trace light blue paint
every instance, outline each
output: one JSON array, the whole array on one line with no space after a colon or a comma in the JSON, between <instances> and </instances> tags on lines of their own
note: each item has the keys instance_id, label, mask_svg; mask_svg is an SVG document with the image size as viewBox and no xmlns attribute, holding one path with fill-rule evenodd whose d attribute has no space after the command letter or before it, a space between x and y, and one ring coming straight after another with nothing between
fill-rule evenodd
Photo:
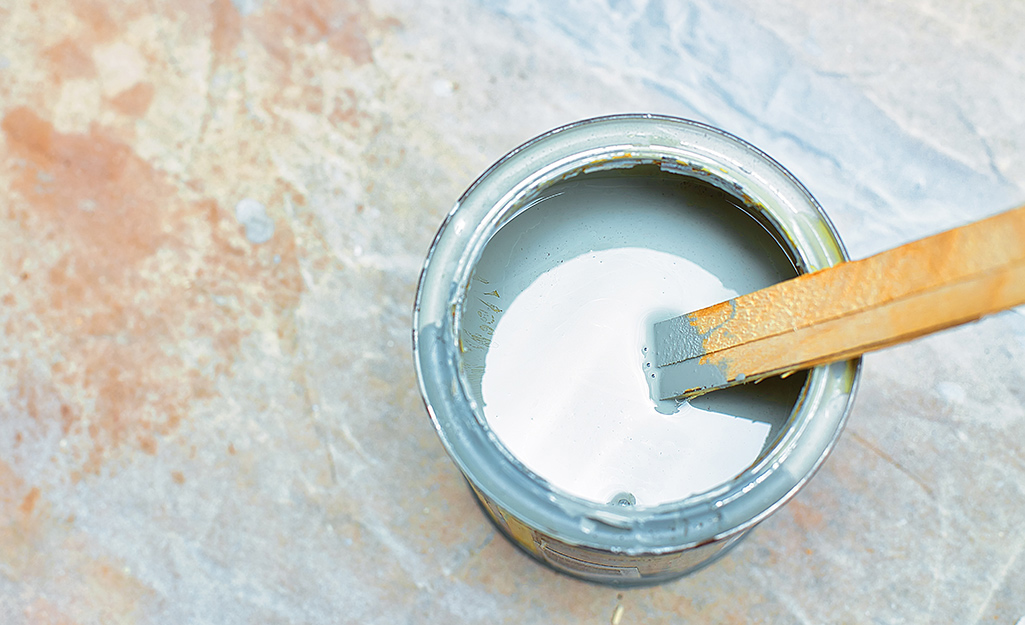
<instances>
[{"instance_id":1,"label":"light blue paint","mask_svg":"<svg viewBox=\"0 0 1025 625\"><path fill-rule=\"evenodd\" d=\"M262 6L264 0L231 0L237 11L243 16L247 16L259 10Z\"/></svg>"},{"instance_id":2,"label":"light blue paint","mask_svg":"<svg viewBox=\"0 0 1025 625\"><path fill-rule=\"evenodd\" d=\"M259 244L267 242L272 238L275 228L273 220L267 215L265 205L251 198L245 198L237 204L235 210L238 221L244 226L246 238L253 244Z\"/></svg>"}]
</instances>

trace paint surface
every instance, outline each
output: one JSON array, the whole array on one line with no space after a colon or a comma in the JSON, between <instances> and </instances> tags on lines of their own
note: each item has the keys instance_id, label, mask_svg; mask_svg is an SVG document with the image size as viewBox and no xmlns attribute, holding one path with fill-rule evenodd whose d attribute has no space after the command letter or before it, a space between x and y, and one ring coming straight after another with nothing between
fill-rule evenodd
<instances>
[{"instance_id":1,"label":"paint surface","mask_svg":"<svg viewBox=\"0 0 1025 625\"><path fill-rule=\"evenodd\" d=\"M681 404L653 400L648 381L652 324L793 276L793 266L772 237L718 189L682 176L662 173L650 167L621 172L585 175L553 186L493 236L481 258L464 307L462 332L466 376L487 421L503 445L529 469L562 490L592 501L657 505L708 490L744 471L778 435L800 390L803 379L723 392Z\"/></svg>"},{"instance_id":2,"label":"paint surface","mask_svg":"<svg viewBox=\"0 0 1025 625\"><path fill-rule=\"evenodd\" d=\"M481 389L488 423L502 441L525 465L566 491L591 500L610 501L620 493L629 493L639 502L654 504L706 490L742 471L759 453L770 430L769 424L701 410L686 403L652 401L646 377L655 373L645 365L648 329L653 321L673 314L680 306L698 308L732 295L715 276L684 259L662 252L638 248L618 248L581 255L544 273L515 299L497 326L486 360ZM678 481L675 475L690 476Z\"/></svg>"}]
</instances>

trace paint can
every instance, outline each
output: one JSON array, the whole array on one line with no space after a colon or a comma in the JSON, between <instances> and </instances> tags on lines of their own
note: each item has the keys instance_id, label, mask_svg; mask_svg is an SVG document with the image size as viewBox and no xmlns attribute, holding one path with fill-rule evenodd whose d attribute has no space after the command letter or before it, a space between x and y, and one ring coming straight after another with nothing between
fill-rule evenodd
<instances>
[{"instance_id":1,"label":"paint can","mask_svg":"<svg viewBox=\"0 0 1025 625\"><path fill-rule=\"evenodd\" d=\"M644 432L620 430L592 449L563 431L549 437L537 458L499 428L494 390L489 400L486 370L498 370L496 327L512 317L509 290L521 298L540 277L590 253L592 264L612 259L600 251L651 249L661 253L696 255L747 292L793 275L822 269L847 259L840 239L822 209L806 189L779 164L739 138L700 123L656 115L619 115L576 122L539 136L509 153L478 178L446 217L428 253L419 282L413 318L414 358L423 399L440 439L491 520L517 546L554 569L590 581L622 586L649 585L678 577L714 561L800 489L822 463L837 440L853 400L861 360L834 363L761 387L708 398L707 411L757 422L765 436L754 457L710 482L685 483L673 468L688 457L670 453L656 471L642 457L628 487L609 496L619 482L604 475L634 461L589 465L589 457ZM662 228L659 220L672 203L697 203L693 212L673 214L674 223ZM654 213L629 200L635 195L651 198ZM604 409L602 402L587 407L588 415ZM531 406L550 408L543 397ZM545 438L528 432L527 441ZM566 371L581 363L566 362Z\"/></svg>"}]
</instances>

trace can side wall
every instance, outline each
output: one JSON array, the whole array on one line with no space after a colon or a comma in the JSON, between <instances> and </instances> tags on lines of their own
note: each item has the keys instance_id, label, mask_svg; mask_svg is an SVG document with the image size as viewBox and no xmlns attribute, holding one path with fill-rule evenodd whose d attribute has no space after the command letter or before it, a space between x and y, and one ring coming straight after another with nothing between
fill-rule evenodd
<instances>
[{"instance_id":1,"label":"can side wall","mask_svg":"<svg viewBox=\"0 0 1025 625\"><path fill-rule=\"evenodd\" d=\"M510 512L503 509L467 482L468 486L487 517L508 540L530 557L556 571L588 582L617 587L642 587L660 584L692 573L716 561L741 541L753 527L723 539L667 553L618 553L570 544L531 528L522 520Z\"/></svg>"}]
</instances>

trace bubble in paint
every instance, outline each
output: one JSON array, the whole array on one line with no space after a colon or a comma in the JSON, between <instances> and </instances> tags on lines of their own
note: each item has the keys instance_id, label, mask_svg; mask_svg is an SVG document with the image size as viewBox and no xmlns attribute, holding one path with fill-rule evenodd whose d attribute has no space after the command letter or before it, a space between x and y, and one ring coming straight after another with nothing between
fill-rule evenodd
<instances>
[{"instance_id":1,"label":"bubble in paint","mask_svg":"<svg viewBox=\"0 0 1025 625\"><path fill-rule=\"evenodd\" d=\"M270 240L274 232L274 222L267 214L265 206L261 203L251 198L243 198L235 207L236 217L245 229L246 238L253 244L261 244Z\"/></svg>"},{"instance_id":2,"label":"bubble in paint","mask_svg":"<svg viewBox=\"0 0 1025 625\"><path fill-rule=\"evenodd\" d=\"M619 492L610 499L609 504L621 506L632 506L636 504L636 498L631 492Z\"/></svg>"}]
</instances>

